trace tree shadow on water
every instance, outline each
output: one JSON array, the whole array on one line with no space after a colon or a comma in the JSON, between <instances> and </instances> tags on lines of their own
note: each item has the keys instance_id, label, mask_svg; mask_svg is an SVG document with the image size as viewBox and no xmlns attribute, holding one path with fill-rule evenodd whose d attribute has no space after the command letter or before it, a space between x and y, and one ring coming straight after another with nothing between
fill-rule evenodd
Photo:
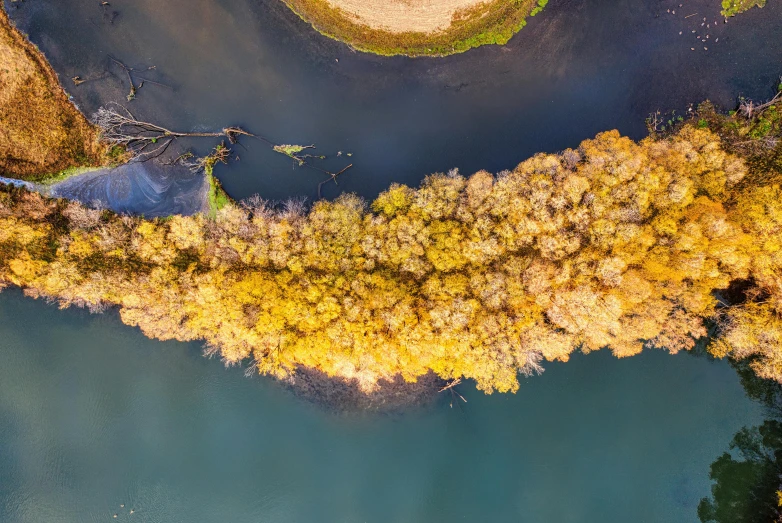
<instances>
[{"instance_id":1,"label":"tree shadow on water","mask_svg":"<svg viewBox=\"0 0 782 523\"><path fill-rule=\"evenodd\" d=\"M780 490L782 489L782 387L779 383L757 378L748 363L733 363L749 397L762 403L768 408L769 419L759 426L742 428L733 438L729 451L725 452L711 464L709 477L713 482L711 496L700 501L698 508L698 519L704 523L765 523L782 522Z\"/></svg>"}]
</instances>

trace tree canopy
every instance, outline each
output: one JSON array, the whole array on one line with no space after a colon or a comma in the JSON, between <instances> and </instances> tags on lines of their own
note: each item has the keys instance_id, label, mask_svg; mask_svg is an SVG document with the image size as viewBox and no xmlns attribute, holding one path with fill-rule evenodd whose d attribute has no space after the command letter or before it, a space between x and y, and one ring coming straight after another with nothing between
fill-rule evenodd
<instances>
[{"instance_id":1,"label":"tree canopy","mask_svg":"<svg viewBox=\"0 0 782 523\"><path fill-rule=\"evenodd\" d=\"M516 391L519 373L539 372L541 360L567 360L572 352L610 349L618 358L637 354L646 346L675 352L692 348L713 320L720 327L708 349L716 355L749 358L757 374L782 381L782 185L768 174L760 184L743 158L726 151L716 133L688 124L672 135L635 142L611 130L559 154L539 154L496 176L483 171L466 178L454 172L429 176L418 189L395 184L369 205L353 194L315 203L309 210L295 203L274 209L259 198L222 208L213 218L202 215L153 220L122 216L12 188L0 192L0 283L22 286L29 295L97 309L116 305L123 321L158 339L201 340L232 365L247 360L261 372L283 378L300 365L357 381L368 391L381 379L399 375L411 381L431 370L444 379L471 378L485 391ZM740 300L727 300L738 284Z\"/></svg>"}]
</instances>

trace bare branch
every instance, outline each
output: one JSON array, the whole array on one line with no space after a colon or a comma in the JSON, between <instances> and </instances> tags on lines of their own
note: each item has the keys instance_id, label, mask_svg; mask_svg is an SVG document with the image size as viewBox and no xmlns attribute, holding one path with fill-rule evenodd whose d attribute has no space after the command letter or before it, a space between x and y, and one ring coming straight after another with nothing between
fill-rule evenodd
<instances>
[{"instance_id":1,"label":"bare branch","mask_svg":"<svg viewBox=\"0 0 782 523\"><path fill-rule=\"evenodd\" d=\"M226 128L218 132L184 132L171 130L153 123L141 121L135 118L131 112L118 104L111 107L101 107L93 116L93 121L102 130L102 139L112 145L123 146L137 158L147 159L161 155L168 147L173 140L184 137L226 137L232 145L240 135L255 136L237 127Z\"/></svg>"}]
</instances>

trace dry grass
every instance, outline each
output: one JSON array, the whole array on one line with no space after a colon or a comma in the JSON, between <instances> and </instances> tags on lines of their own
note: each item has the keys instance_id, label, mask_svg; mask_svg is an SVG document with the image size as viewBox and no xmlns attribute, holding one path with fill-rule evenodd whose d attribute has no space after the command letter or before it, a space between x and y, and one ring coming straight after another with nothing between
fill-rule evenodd
<instances>
[{"instance_id":1,"label":"dry grass","mask_svg":"<svg viewBox=\"0 0 782 523\"><path fill-rule=\"evenodd\" d=\"M504 44L525 25L526 16L537 14L548 0L487 0L482 2L474 0L282 0L302 18L324 35L346 43L359 50L383 55L438 56L458 53L485 44Z\"/></svg>"},{"instance_id":2,"label":"dry grass","mask_svg":"<svg viewBox=\"0 0 782 523\"><path fill-rule=\"evenodd\" d=\"M102 164L106 149L98 143L98 132L69 100L52 68L34 45L12 25L5 11L0 4L0 175L31 180L38 180L72 167Z\"/></svg>"},{"instance_id":3,"label":"dry grass","mask_svg":"<svg viewBox=\"0 0 782 523\"><path fill-rule=\"evenodd\" d=\"M451 24L454 16L457 12L472 8L484 3L484 0L328 0L330 4L355 18L356 23L366 25L374 29L380 29L396 33L413 32L421 32L426 33L446 30Z\"/></svg>"}]
</instances>

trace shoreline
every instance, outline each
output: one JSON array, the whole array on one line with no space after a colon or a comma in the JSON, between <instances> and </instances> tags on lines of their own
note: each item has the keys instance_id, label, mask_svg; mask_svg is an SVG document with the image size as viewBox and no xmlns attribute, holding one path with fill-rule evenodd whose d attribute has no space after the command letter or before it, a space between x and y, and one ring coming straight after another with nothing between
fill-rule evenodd
<instances>
[{"instance_id":1,"label":"shoreline","mask_svg":"<svg viewBox=\"0 0 782 523\"><path fill-rule=\"evenodd\" d=\"M106 166L109 162L109 151L99 140L98 130L72 102L60 83L58 76L43 54L11 21L4 7L0 5L0 125L6 132L0 134L0 175L35 182L43 182L83 168Z\"/></svg>"},{"instance_id":2,"label":"shoreline","mask_svg":"<svg viewBox=\"0 0 782 523\"><path fill-rule=\"evenodd\" d=\"M518 3L510 3L505 0L497 0L484 4L479 4L456 15L447 29L428 32L405 31L396 32L362 23L360 19L352 20L349 14L323 0L281 0L300 18L320 34L348 45L352 49L382 56L439 57L462 53L483 45L504 45L525 26L527 17L534 16L542 10L549 0L522 0Z\"/></svg>"},{"instance_id":3,"label":"shoreline","mask_svg":"<svg viewBox=\"0 0 782 523\"><path fill-rule=\"evenodd\" d=\"M754 230L758 218L773 219L748 207L734 207L733 197L774 199L775 187L758 186L755 195L742 194L739 182L751 173L741 159L751 160L752 151L723 149L727 143L708 129L722 126L746 149L746 133L754 140L758 161L776 158L764 145L780 131L778 114L772 100L764 113L744 120L687 120L675 133L634 142L610 130L558 155L535 155L499 177L482 170L469 178L432 174L417 189L394 184L368 207L352 194L304 208L271 209L263 201L198 215L155 220L102 213L67 200L55 200L13 189L0 189L0 220L6 227L0 260L0 283L23 287L28 295L96 309L119 305L122 320L156 339L204 340L232 364L251 359L260 372L287 379L301 366L356 382L363 393L371 393L385 377L401 375L410 380L435 371L443 380L473 379L484 392L518 390L518 375L541 372L541 361L567 360L572 352L611 348L618 357L632 356L651 343L672 351L689 349L703 331L715 288L750 275L757 280L758 296L778 292L762 266L751 274L748 260L763 257L773 270L776 260L744 242L744 235L767 234L770 229ZM776 314L772 306L747 301L745 310L734 309L734 339L715 346L714 353L747 357L741 338L756 328L754 322ZM709 272L690 259L690 231L702 227L701 221L727 224L698 239L699 256L709 257ZM609 242L616 226L624 231L625 252ZM774 344L767 346L765 377L773 377ZM614 169L636 186L632 191L620 191ZM546 216L528 206L543 197ZM662 179L650 185L646 169L661 173ZM679 272L669 270L670 260L681 260ZM685 285L671 297L666 286ZM733 256L723 260L720 249L732 249ZM656 311L644 308L654 294ZM647 317L648 324L633 324L638 316ZM603 170L595 165L619 165Z\"/></svg>"}]
</instances>

